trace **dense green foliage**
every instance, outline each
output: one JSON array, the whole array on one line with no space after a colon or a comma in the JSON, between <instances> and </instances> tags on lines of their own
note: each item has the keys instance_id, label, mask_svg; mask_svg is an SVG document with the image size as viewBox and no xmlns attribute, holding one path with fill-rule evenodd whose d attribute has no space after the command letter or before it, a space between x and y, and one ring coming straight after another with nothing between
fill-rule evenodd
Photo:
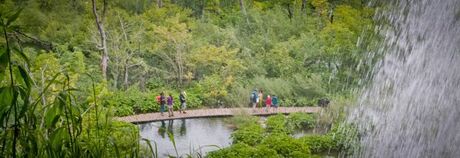
<instances>
[{"instance_id":1,"label":"dense green foliage","mask_svg":"<svg viewBox=\"0 0 460 158\"><path fill-rule=\"evenodd\" d=\"M287 125L288 123L289 128L295 129L299 129L307 127L308 128L314 128L316 124L316 115L306 115L302 113L293 113L291 114L290 114L287 120Z\"/></svg>"},{"instance_id":2,"label":"dense green foliage","mask_svg":"<svg viewBox=\"0 0 460 158\"><path fill-rule=\"evenodd\" d=\"M266 123L266 128L268 132L275 133L290 133L291 131L291 129L286 128L287 123L286 119L287 120L283 114L277 114L279 115L272 116L267 118Z\"/></svg>"},{"instance_id":3,"label":"dense green foliage","mask_svg":"<svg viewBox=\"0 0 460 158\"><path fill-rule=\"evenodd\" d=\"M286 117L283 115L277 115L268 117L266 123L267 125L265 129L259 124L256 122L248 121L246 125L239 128L232 134L233 143L230 147L222 149L209 153L208 157L314 157L315 154L334 153L340 153L346 156L348 152L359 148L357 141L358 138L356 129L352 125L343 124L335 125L330 131L325 134L320 134L306 135L299 138L293 138L288 132L295 130L291 128L311 128L311 124L304 124L305 120L297 121L293 121L293 124L301 125L301 127L292 126L287 123L286 120L295 120L295 118L313 118L310 114L300 113L294 113ZM251 118L246 119L251 120Z\"/></svg>"},{"instance_id":4,"label":"dense green foliage","mask_svg":"<svg viewBox=\"0 0 460 158\"><path fill-rule=\"evenodd\" d=\"M313 126L305 122L311 122L310 118L314 118L310 114L300 113L295 113L286 117L283 115L276 115L268 117L266 121L266 128L264 129L261 125L254 121L249 117L247 122L241 125L232 135L233 143L230 147L211 152L208 157L285 157L314 157L315 154L336 153L340 153L346 156L351 151L359 149L358 143L356 142L358 139L356 128L350 125L344 124L337 124L328 132L324 134L320 134L306 135L299 138L294 138L288 133L294 130L293 128L310 128ZM301 127L289 125L290 123L286 120L291 120L293 124L302 126ZM308 118L308 121L301 119L296 118Z\"/></svg>"},{"instance_id":5,"label":"dense green foliage","mask_svg":"<svg viewBox=\"0 0 460 158\"><path fill-rule=\"evenodd\" d=\"M269 135L262 141L262 145L265 145L267 148L275 150L279 156L284 157L297 157L299 158L304 157L308 157L310 153L310 151L309 146L306 145L299 141L299 140L295 139L288 135L283 133L273 133Z\"/></svg>"},{"instance_id":6,"label":"dense green foliage","mask_svg":"<svg viewBox=\"0 0 460 158\"><path fill-rule=\"evenodd\" d=\"M263 137L263 132L264 130L260 125L256 124L248 124L239 129L233 133L232 132L233 143L235 144L240 143L244 143L252 146L260 143Z\"/></svg>"},{"instance_id":7,"label":"dense green foliage","mask_svg":"<svg viewBox=\"0 0 460 158\"><path fill-rule=\"evenodd\" d=\"M20 41L16 41L12 37L18 26L15 22L19 16L22 10L8 14L2 11L0 15L0 23L5 43L0 49L0 121L1 125L0 132L0 156L5 157L140 157L140 151L138 130L136 126L131 124L112 120L113 114L109 107L102 107L97 97L98 93L94 84L89 94L88 101L83 104L77 103L77 95L79 91L71 81L79 76L81 65L73 63L83 59L79 52L75 54L62 54L66 57L61 68L58 62L53 56L38 56L36 62L50 65L44 69L58 67L63 72L46 72L53 74L48 78L43 78L45 70L41 69L43 86L37 89L35 80L33 77L34 73L29 71L28 66L32 66L27 54L22 49Z\"/></svg>"},{"instance_id":8,"label":"dense green foliage","mask_svg":"<svg viewBox=\"0 0 460 158\"><path fill-rule=\"evenodd\" d=\"M210 153L207 157L212 158L245 158L249 157L260 158L276 158L280 157L277 155L276 151L265 146L258 146L254 147L243 143L239 143L231 146L232 147L222 149L216 152L214 152Z\"/></svg>"},{"instance_id":9,"label":"dense green foliage","mask_svg":"<svg viewBox=\"0 0 460 158\"><path fill-rule=\"evenodd\" d=\"M276 133L283 133L290 134L293 130L306 129L310 129L315 127L316 123L315 115L313 114L307 114L299 112L297 113L293 113L286 117L284 115L280 114L267 118L266 124L266 128L267 132Z\"/></svg>"},{"instance_id":10,"label":"dense green foliage","mask_svg":"<svg viewBox=\"0 0 460 158\"><path fill-rule=\"evenodd\" d=\"M82 90L75 93L78 103L88 102L92 80L83 74L90 74L98 84L96 86L104 106L114 106L115 114L120 116L138 113L157 111L158 107L153 99L162 91L174 94L175 98L181 89L188 93L190 109L205 106L247 106L250 91L255 88L264 90L268 94L276 94L280 99L281 106L298 106L315 105L317 98L348 92L352 88L362 84L361 79L375 60L366 53L372 48L375 40L364 40L359 37L363 34L373 34L373 9L368 7L366 1L355 0L267 1L262 0L250 1L222 0L202 2L193 0L157 1L146 0L130 1L117 0L104 2L100 0L94 1L21 0L17 1L7 0L1 2L2 15L8 15L23 9L10 33L12 39L19 41L20 49L31 59L27 69L34 81L32 94L36 94L48 84L54 74L65 72L70 76L70 85ZM45 97L56 93L58 86L53 85L45 92ZM98 24L102 27L103 32L99 31ZM62 81L64 77L59 77L57 81ZM97 25L95 16L99 17ZM6 45L3 39L0 44Z\"/></svg>"},{"instance_id":11,"label":"dense green foliage","mask_svg":"<svg viewBox=\"0 0 460 158\"><path fill-rule=\"evenodd\" d=\"M214 0L210 1L184 0L165 1L141 0L132 1L120 0L105 1L101 0L1 0L0 5L0 22L1 26L0 51L0 155L7 157L139 157L141 152L136 127L115 121L111 117L158 111L159 107L154 98L162 91L175 97L175 108L178 108L178 95L181 90L187 91L188 108L215 107L239 107L248 105L249 94L254 88L263 89L265 95L278 95L281 106L313 106L318 98L343 95L364 83L359 80L365 76L375 60L373 55L369 56L366 52L372 49L378 39L367 40L359 37L363 34L373 34L374 27L372 19L374 9L367 6L367 1L357 0L310 0L276 1ZM302 157L326 147L316 147L312 141L291 138L287 135L295 128L313 127L312 117L295 114L287 118L277 116L268 118L266 130L256 124L244 121L233 135L235 145L210 155L222 154L228 156L237 152L245 157ZM341 114L331 113L334 117ZM323 144L328 144L328 137Z\"/></svg>"},{"instance_id":12,"label":"dense green foliage","mask_svg":"<svg viewBox=\"0 0 460 158\"><path fill-rule=\"evenodd\" d=\"M0 134L1 140L0 145L1 151L0 155L7 157L125 157L135 157L139 156L138 131L134 125L120 122L112 121L110 109L99 106L96 97L96 89L93 88L93 100L87 104L82 105L76 103L74 92L78 90L74 88L70 83L72 76L66 73L62 74L56 73L37 95L32 93L36 89L32 85L34 82L31 75L25 67L30 64L29 60L22 50L17 49L18 42L12 41L9 35L16 26L14 22L20 13L18 10L15 14L0 16L0 25L2 28L6 45L1 49L0 54L1 63L0 72L2 84L0 88L0 119L1 125ZM46 96L45 92L50 88L55 88L55 94ZM62 82L55 80L60 77Z\"/></svg>"}]
</instances>

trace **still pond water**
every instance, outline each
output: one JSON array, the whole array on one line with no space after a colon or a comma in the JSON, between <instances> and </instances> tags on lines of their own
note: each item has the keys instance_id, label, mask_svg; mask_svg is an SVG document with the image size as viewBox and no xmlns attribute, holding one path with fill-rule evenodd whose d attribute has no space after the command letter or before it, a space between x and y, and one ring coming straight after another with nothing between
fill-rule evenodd
<instances>
[{"instance_id":1,"label":"still pond water","mask_svg":"<svg viewBox=\"0 0 460 158\"><path fill-rule=\"evenodd\" d=\"M139 124L141 138L147 139L151 141L153 146L153 142L157 142L159 157L165 157L168 155L177 156L172 142L168 135L168 132L172 134L175 140L178 153L179 156L185 156L186 154L199 152L204 154L210 151L217 150L217 145L221 148L226 147L231 145L231 140L230 136L233 131L229 123L225 122L225 118L198 118L194 119L185 119L161 121Z\"/></svg>"},{"instance_id":2,"label":"still pond water","mask_svg":"<svg viewBox=\"0 0 460 158\"><path fill-rule=\"evenodd\" d=\"M183 119L160 121L138 124L141 138L150 140L153 148L156 141L159 157L166 157L169 155L174 156L178 155L183 157L191 153L198 153L206 155L207 152L230 146L232 141L231 138L231 134L234 130L230 121L226 121L228 117L217 117L213 118L205 118ZM310 130L298 130L293 132L292 136L297 138L313 132ZM172 134L176 143L177 155L174 148L173 143L168 135L168 133ZM266 117L260 117L260 123L264 126Z\"/></svg>"}]
</instances>

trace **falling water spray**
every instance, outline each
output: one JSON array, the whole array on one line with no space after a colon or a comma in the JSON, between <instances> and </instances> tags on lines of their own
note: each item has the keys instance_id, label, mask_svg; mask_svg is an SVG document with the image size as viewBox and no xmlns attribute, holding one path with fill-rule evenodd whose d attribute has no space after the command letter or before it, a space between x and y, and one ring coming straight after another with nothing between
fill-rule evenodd
<instances>
[{"instance_id":1,"label":"falling water spray","mask_svg":"<svg viewBox=\"0 0 460 158\"><path fill-rule=\"evenodd\" d=\"M361 149L355 152L355 157L400 157L404 158L415 157L460 157L460 0L394 0L386 3L386 10L377 14L377 18L382 21L378 28L385 41L378 50L385 56L375 66L371 82L362 93L357 106L350 114L349 120L359 126Z\"/></svg>"}]
</instances>

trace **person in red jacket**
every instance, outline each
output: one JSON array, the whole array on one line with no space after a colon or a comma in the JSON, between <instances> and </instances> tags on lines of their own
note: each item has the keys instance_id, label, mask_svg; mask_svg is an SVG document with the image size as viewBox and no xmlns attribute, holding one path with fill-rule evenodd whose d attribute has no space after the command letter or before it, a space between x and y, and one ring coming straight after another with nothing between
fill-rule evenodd
<instances>
[{"instance_id":1,"label":"person in red jacket","mask_svg":"<svg viewBox=\"0 0 460 158\"><path fill-rule=\"evenodd\" d=\"M272 100L270 96L271 95L268 95L266 100L265 103L266 105L265 110L267 113L270 108L272 104Z\"/></svg>"}]
</instances>

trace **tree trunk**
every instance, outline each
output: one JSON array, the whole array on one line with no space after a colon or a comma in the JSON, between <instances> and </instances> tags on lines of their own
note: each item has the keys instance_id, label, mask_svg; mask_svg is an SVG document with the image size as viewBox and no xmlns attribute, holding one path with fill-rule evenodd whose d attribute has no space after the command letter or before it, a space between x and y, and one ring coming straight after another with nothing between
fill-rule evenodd
<instances>
[{"instance_id":1,"label":"tree trunk","mask_svg":"<svg viewBox=\"0 0 460 158\"><path fill-rule=\"evenodd\" d=\"M292 19L293 15L290 5L289 3L287 6L288 16L290 20Z\"/></svg>"},{"instance_id":2,"label":"tree trunk","mask_svg":"<svg viewBox=\"0 0 460 158\"><path fill-rule=\"evenodd\" d=\"M103 53L101 61L101 67L103 78L106 82L107 80L107 70L109 57L108 56L107 48L103 48ZM104 47L106 47L105 45Z\"/></svg>"},{"instance_id":3,"label":"tree trunk","mask_svg":"<svg viewBox=\"0 0 460 158\"><path fill-rule=\"evenodd\" d=\"M301 10L303 14L304 13L305 13L306 10L307 0L302 0Z\"/></svg>"},{"instance_id":4,"label":"tree trunk","mask_svg":"<svg viewBox=\"0 0 460 158\"><path fill-rule=\"evenodd\" d=\"M41 97L42 105L45 106L46 106L46 92L44 90L46 85L45 80L45 74L44 70L45 71L47 66L46 65L44 69L41 69L41 89L42 93L43 93Z\"/></svg>"},{"instance_id":5,"label":"tree trunk","mask_svg":"<svg viewBox=\"0 0 460 158\"><path fill-rule=\"evenodd\" d=\"M157 0L157 2L158 8L162 8L163 6L162 0Z\"/></svg>"},{"instance_id":6,"label":"tree trunk","mask_svg":"<svg viewBox=\"0 0 460 158\"><path fill-rule=\"evenodd\" d=\"M244 16L245 15L246 16L247 15L246 10L244 4L244 0L239 0L239 2L240 8Z\"/></svg>"},{"instance_id":7,"label":"tree trunk","mask_svg":"<svg viewBox=\"0 0 460 158\"><path fill-rule=\"evenodd\" d=\"M141 91L145 91L145 87L146 89L145 84L145 78L147 77L145 77L147 73L146 71L144 74L143 72L140 78L139 89L140 87Z\"/></svg>"},{"instance_id":8,"label":"tree trunk","mask_svg":"<svg viewBox=\"0 0 460 158\"><path fill-rule=\"evenodd\" d=\"M119 87L118 82L119 84L120 73L121 71L118 67L118 66L112 70L114 70L115 71L111 71L113 78L112 82L112 86L118 89Z\"/></svg>"},{"instance_id":9,"label":"tree trunk","mask_svg":"<svg viewBox=\"0 0 460 158\"><path fill-rule=\"evenodd\" d=\"M127 57L123 62L123 68L124 74L123 87L126 89L128 89L129 83L128 81L129 77L129 70L130 66L129 65L129 61L131 56L131 52L129 49L127 52ZM121 17L119 15L118 17L119 21L121 30L122 30L123 37L124 43L125 41L127 45L129 45L128 36L126 32L124 23Z\"/></svg>"},{"instance_id":10,"label":"tree trunk","mask_svg":"<svg viewBox=\"0 0 460 158\"><path fill-rule=\"evenodd\" d=\"M179 70L179 87L182 88L183 82L182 84L183 78L183 64L182 53L180 53L179 56L178 68Z\"/></svg>"},{"instance_id":11,"label":"tree trunk","mask_svg":"<svg viewBox=\"0 0 460 158\"><path fill-rule=\"evenodd\" d=\"M329 18L331 25L333 23L334 19L334 8L332 8L329 12Z\"/></svg>"},{"instance_id":12,"label":"tree trunk","mask_svg":"<svg viewBox=\"0 0 460 158\"><path fill-rule=\"evenodd\" d=\"M92 0L92 4L93 16L94 14L96 24L100 35L102 51L103 51L101 57L101 65L100 63L103 79L106 80L107 80L107 72L108 62L109 58L108 53L106 34L105 32L103 23L106 10L107 6L107 4L105 0L103 2L103 9L101 17L97 12L96 1L94 0Z\"/></svg>"},{"instance_id":13,"label":"tree trunk","mask_svg":"<svg viewBox=\"0 0 460 158\"><path fill-rule=\"evenodd\" d=\"M250 27L249 23L250 25L249 21L245 7L244 2L244 0L239 0L239 3L241 11L245 17L247 25L249 26L247 27Z\"/></svg>"},{"instance_id":14,"label":"tree trunk","mask_svg":"<svg viewBox=\"0 0 460 158\"><path fill-rule=\"evenodd\" d=\"M180 88L182 87L183 73L183 61L182 57L183 51L183 47L180 45L176 45L176 51L175 60L177 68L177 76L178 84Z\"/></svg>"},{"instance_id":15,"label":"tree trunk","mask_svg":"<svg viewBox=\"0 0 460 158\"><path fill-rule=\"evenodd\" d=\"M128 89L128 86L129 82L128 84L129 75L128 77L129 73L128 68L129 70L128 65L129 64L125 63L124 72L124 85L125 89Z\"/></svg>"},{"instance_id":16,"label":"tree trunk","mask_svg":"<svg viewBox=\"0 0 460 158\"><path fill-rule=\"evenodd\" d=\"M205 1L207 0L201 0L201 8L200 6L201 10L200 8L201 12L200 10L201 16L201 18L204 19L205 13L206 2Z\"/></svg>"}]
</instances>

